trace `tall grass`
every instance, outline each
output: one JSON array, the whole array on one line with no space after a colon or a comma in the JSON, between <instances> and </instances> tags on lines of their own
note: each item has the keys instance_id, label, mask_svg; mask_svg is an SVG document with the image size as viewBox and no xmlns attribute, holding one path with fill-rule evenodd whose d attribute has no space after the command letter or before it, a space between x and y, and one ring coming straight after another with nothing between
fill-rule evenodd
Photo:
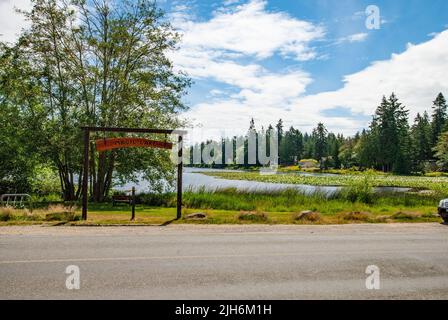
<instances>
[{"instance_id":1,"label":"tall grass","mask_svg":"<svg viewBox=\"0 0 448 320\"><path fill-rule=\"evenodd\" d=\"M353 203L358 202L369 204L373 203L374 199L374 192L372 184L370 179L368 175L364 175L362 179L353 181L351 185L344 187L340 193L341 197L346 199Z\"/></svg>"},{"instance_id":2,"label":"tall grass","mask_svg":"<svg viewBox=\"0 0 448 320\"><path fill-rule=\"evenodd\" d=\"M392 208L413 207L436 207L440 196L436 194L400 193L375 193L368 181L349 186L338 192L329 194L322 192L308 193L295 189L290 189L271 191L259 191L259 192L240 190L233 188L220 189L213 191L202 188L196 191L188 190L183 194L183 203L186 208L246 211L279 212L299 212L303 210L308 210L332 213L350 209L358 210L357 206L381 210L381 208ZM151 206L174 207L176 203L176 193L170 193L161 195L139 195L140 203Z\"/></svg>"}]
</instances>

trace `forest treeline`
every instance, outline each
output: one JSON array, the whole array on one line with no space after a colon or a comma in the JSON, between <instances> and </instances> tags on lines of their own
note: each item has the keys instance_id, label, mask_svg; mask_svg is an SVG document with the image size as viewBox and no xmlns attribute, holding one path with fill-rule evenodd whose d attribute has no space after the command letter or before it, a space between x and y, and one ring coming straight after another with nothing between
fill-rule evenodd
<instances>
[{"instance_id":1,"label":"forest treeline","mask_svg":"<svg viewBox=\"0 0 448 320\"><path fill-rule=\"evenodd\" d=\"M422 114L418 113L411 125L409 119L409 110L401 103L393 92L389 97L384 96L380 104L377 108L368 128L361 131L350 137L328 131L324 123L318 123L311 133L303 132L293 127L285 128L281 118L274 126L270 125L257 133L254 120L250 121L248 133L252 131L259 135L274 131L278 134L279 150L279 165L295 165L302 159L315 159L322 169L335 168L351 168L366 169L370 168L400 174L405 174L438 170L443 171L448 170L448 117L446 100L442 93L438 94L432 105L431 115L426 111ZM244 146L244 167L255 166L260 164L249 164L247 160L247 142ZM198 145L191 147L190 156L195 148L203 149L209 140ZM236 150L236 141L248 138L244 137L233 137L231 144ZM221 146L229 145L227 139L223 137ZM222 164L214 166L226 166Z\"/></svg>"}]
</instances>

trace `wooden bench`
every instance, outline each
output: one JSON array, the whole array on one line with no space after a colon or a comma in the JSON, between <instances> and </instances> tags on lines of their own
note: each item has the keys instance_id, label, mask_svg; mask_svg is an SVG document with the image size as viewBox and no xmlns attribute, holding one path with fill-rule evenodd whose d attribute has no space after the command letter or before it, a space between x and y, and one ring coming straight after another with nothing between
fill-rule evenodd
<instances>
[{"instance_id":1,"label":"wooden bench","mask_svg":"<svg viewBox=\"0 0 448 320\"><path fill-rule=\"evenodd\" d=\"M113 205L114 207L116 203L126 203L130 205L132 204L132 198L131 196L123 195L113 195L112 198Z\"/></svg>"}]
</instances>

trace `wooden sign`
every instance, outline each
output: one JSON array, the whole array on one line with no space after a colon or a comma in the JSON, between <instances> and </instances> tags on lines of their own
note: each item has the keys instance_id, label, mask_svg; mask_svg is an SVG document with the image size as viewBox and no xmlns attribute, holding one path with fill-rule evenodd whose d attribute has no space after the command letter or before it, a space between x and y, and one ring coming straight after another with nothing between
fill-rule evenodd
<instances>
[{"instance_id":1,"label":"wooden sign","mask_svg":"<svg viewBox=\"0 0 448 320\"><path fill-rule=\"evenodd\" d=\"M99 153L105 151L119 148L138 147L158 148L163 149L173 149L173 144L168 142L158 141L141 138L111 138L109 139L102 139L96 140L96 148Z\"/></svg>"}]
</instances>

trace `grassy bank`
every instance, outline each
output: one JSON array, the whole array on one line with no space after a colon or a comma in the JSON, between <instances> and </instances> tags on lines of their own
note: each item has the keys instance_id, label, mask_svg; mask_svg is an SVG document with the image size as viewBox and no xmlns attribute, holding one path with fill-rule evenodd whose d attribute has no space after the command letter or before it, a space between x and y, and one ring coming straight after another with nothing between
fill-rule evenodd
<instances>
[{"instance_id":1,"label":"grassy bank","mask_svg":"<svg viewBox=\"0 0 448 320\"><path fill-rule=\"evenodd\" d=\"M200 172L203 174L219 178L234 180L243 180L265 182L273 183L296 184L322 186L349 186L353 184L360 183L367 177L371 185L375 187L407 187L422 190L427 189L447 194L448 190L448 177L403 176L374 174L368 175L359 174L355 175L351 174L311 176L296 174L260 175L259 172Z\"/></svg>"},{"instance_id":2,"label":"grassy bank","mask_svg":"<svg viewBox=\"0 0 448 320\"><path fill-rule=\"evenodd\" d=\"M80 225L87 224L137 224L160 225L172 223L238 224L256 223L275 224L330 224L363 223L416 222L442 222L441 218L436 214L438 196L433 194L400 193L394 194L371 194L369 198L362 198L364 190L358 190L362 196L354 197L348 190L335 194L329 198L322 194L307 195L295 190L256 193L228 189L215 192L211 192L203 190L198 192L185 192L184 197L183 218L177 221L173 220L176 215L174 206L175 194L167 194L163 196L146 195L139 198L140 203L136 209L136 218L135 222L130 222L130 207L125 205L113 207L109 204L90 204L88 222L80 221L80 208L66 208L62 206L53 206L36 210L32 213L26 210L10 210L5 215L5 210L0 212L0 225L44 223L49 225L68 224ZM201 212L207 217L187 219L187 215Z\"/></svg>"}]
</instances>

